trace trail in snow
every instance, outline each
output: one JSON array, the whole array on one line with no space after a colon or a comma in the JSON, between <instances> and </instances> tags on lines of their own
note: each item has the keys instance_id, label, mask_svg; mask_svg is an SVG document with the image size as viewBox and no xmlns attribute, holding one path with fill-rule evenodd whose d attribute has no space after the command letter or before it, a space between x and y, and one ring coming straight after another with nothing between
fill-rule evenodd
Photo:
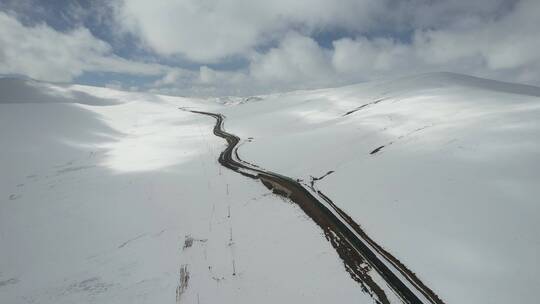
<instances>
[{"instance_id":1,"label":"trail in snow","mask_svg":"<svg viewBox=\"0 0 540 304\"><path fill-rule=\"evenodd\" d=\"M223 130L224 116L220 114L191 110L184 108L179 109L216 118L216 123L213 130L215 135L227 140L227 146L221 153L218 160L221 165L252 179L260 180L264 185L274 193L285 197L299 206L324 232L327 239L335 249L352 279L359 283L363 291L367 293L378 303L390 303L383 281L387 284L403 303L424 303L443 304L444 302L411 271L396 258L381 247L366 234L354 220L333 203L327 196L316 188L314 183L303 185L298 181L276 173L262 169L258 166L242 161L238 154L239 137ZM314 195L319 196L321 200L317 199Z\"/></svg>"}]
</instances>

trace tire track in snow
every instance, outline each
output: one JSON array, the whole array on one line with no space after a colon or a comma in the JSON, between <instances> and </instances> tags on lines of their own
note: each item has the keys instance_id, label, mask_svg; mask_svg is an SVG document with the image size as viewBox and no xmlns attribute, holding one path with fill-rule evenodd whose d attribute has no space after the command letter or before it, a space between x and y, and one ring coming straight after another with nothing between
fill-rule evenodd
<instances>
[{"instance_id":1,"label":"tire track in snow","mask_svg":"<svg viewBox=\"0 0 540 304\"><path fill-rule=\"evenodd\" d=\"M269 190L278 195L284 196L300 207L323 231L327 239L335 249L352 279L359 283L363 291L369 294L376 303L390 303L383 286L379 286L377 278L382 279L400 299L404 303L421 303L444 304L442 300L411 271L402 263L379 245L366 234L354 220L332 202L327 196L312 185L305 187L298 181L282 175L261 168L241 160L237 151L240 141L239 137L224 130L223 126L225 117L219 114L180 108L181 110L212 117L217 120L213 130L213 134L226 140L227 146L220 154L218 160L221 165L247 177L261 181Z\"/></svg>"}]
</instances>

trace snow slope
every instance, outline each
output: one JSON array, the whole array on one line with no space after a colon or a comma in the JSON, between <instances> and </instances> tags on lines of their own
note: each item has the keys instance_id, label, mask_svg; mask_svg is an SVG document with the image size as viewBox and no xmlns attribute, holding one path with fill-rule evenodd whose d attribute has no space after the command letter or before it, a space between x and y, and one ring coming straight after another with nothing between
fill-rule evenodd
<instances>
[{"instance_id":1,"label":"snow slope","mask_svg":"<svg viewBox=\"0 0 540 304\"><path fill-rule=\"evenodd\" d=\"M348 275L334 250L316 226L295 206L270 193L262 185L219 166L216 160L225 143L211 133L214 122L211 118L177 110L180 106L226 114L225 129L247 140L239 149L241 158L262 167L310 183L310 179L334 171L314 184L357 221L372 238L403 262L447 303L492 303L535 302L539 269L540 193L540 88L517 85L446 73L439 73L330 89L285 93L246 99L206 100L163 96L72 85L56 85L9 79L0 80L0 303L286 303L373 302Z\"/></svg>"},{"instance_id":2,"label":"snow slope","mask_svg":"<svg viewBox=\"0 0 540 304\"><path fill-rule=\"evenodd\" d=\"M269 194L263 186L220 167L216 160L225 143L211 134L214 121L210 118L179 111L178 107L198 106L219 112L221 105L200 100L132 93L82 86L56 85L9 79L0 79L0 303L264 303L295 302L326 303L331 301L352 299L372 303L348 276L332 248L313 224L304 217L300 210Z\"/></svg>"},{"instance_id":3,"label":"snow slope","mask_svg":"<svg viewBox=\"0 0 540 304\"><path fill-rule=\"evenodd\" d=\"M315 185L357 221L371 237L401 260L448 303L495 303L534 302L537 298L535 287L540 285L540 242L538 236L540 229L540 111L540 88L498 82L449 73L437 73L339 88L297 92L265 96L263 101L231 107L223 111L228 118L225 128L243 138L254 137L239 150L242 157L272 171L309 182L311 176L319 177L335 170Z\"/></svg>"}]
</instances>

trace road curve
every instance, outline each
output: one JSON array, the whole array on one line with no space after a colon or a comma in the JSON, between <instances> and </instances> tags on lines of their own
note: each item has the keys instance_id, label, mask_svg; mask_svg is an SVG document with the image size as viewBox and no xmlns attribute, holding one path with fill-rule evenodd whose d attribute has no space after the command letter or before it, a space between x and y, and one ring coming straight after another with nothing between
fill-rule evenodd
<instances>
[{"instance_id":1,"label":"road curve","mask_svg":"<svg viewBox=\"0 0 540 304\"><path fill-rule=\"evenodd\" d=\"M342 260L346 270L354 281L359 283L363 291L369 294L376 303L391 303L383 287L378 284L382 279L390 287L392 292L404 303L421 303L444 304L444 302L411 271L396 258L380 246L366 234L354 220L343 211L329 198L315 187L314 183L307 184L261 168L256 165L241 160L238 154L238 145L241 141L239 137L225 131L223 126L225 117L221 114L192 110L185 108L180 108L181 110L212 117L217 120L213 130L214 135L227 140L227 146L221 153L218 160L221 165L247 177L260 181L275 194L283 196L299 206L321 229Z\"/></svg>"}]
</instances>

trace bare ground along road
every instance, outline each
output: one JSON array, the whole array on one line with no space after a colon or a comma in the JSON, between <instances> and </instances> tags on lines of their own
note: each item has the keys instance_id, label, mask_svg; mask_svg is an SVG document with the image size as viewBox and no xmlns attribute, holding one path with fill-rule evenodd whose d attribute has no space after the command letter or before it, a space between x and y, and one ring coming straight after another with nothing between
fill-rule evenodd
<instances>
[{"instance_id":1,"label":"bare ground along road","mask_svg":"<svg viewBox=\"0 0 540 304\"><path fill-rule=\"evenodd\" d=\"M445 304L442 300L410 270L396 258L380 246L366 234L354 220L332 202L330 198L316 188L313 182L309 184L305 184L293 179L261 168L253 164L241 160L238 154L239 137L224 130L224 116L220 114L191 110L180 108L182 110L215 118L216 122L213 133L227 141L227 147L221 153L218 160L221 165L252 179L258 180L275 194L283 196L299 206L323 231L326 237L342 260L346 270L350 275L352 279L359 283L363 291L369 294L376 303L390 303L387 287L404 303L422 303ZM387 286L381 285L381 281L385 282Z\"/></svg>"}]
</instances>

